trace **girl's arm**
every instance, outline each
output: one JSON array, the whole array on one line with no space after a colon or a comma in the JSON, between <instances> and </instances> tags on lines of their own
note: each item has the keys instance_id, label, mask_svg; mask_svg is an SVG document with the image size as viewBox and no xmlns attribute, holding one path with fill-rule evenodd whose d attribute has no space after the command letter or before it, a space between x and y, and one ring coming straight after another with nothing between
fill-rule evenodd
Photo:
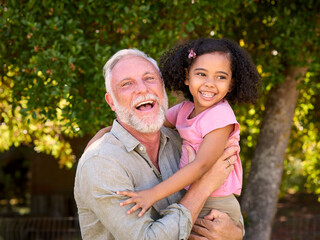
<instances>
[{"instance_id":1,"label":"girl's arm","mask_svg":"<svg viewBox=\"0 0 320 240\"><path fill-rule=\"evenodd\" d=\"M219 129L213 130L205 136L196 155L195 160L179 170L169 178L152 188L137 192L123 191L117 194L126 195L132 198L121 203L122 206L135 202L136 204L127 213L129 214L141 208L142 209L138 216L142 216L147 209L152 206L155 202L172 194L191 184L209 170L221 155L223 152L229 136L234 128L234 124Z\"/></svg>"}]
</instances>

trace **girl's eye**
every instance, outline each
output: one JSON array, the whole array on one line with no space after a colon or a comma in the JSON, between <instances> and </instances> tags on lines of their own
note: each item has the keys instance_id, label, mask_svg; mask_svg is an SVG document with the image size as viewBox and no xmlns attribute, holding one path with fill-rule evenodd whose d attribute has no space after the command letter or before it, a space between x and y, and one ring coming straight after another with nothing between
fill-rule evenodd
<instances>
[{"instance_id":1,"label":"girl's eye","mask_svg":"<svg viewBox=\"0 0 320 240\"><path fill-rule=\"evenodd\" d=\"M202 76L206 76L206 74L204 73L197 73L197 75Z\"/></svg>"},{"instance_id":2,"label":"girl's eye","mask_svg":"<svg viewBox=\"0 0 320 240\"><path fill-rule=\"evenodd\" d=\"M224 76L218 76L218 79L226 79L226 77Z\"/></svg>"}]
</instances>

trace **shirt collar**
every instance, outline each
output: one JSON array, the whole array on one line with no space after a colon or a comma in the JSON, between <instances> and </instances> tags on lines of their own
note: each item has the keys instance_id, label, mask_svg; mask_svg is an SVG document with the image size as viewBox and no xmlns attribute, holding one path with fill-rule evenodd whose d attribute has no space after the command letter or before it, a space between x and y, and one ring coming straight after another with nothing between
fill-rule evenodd
<instances>
[{"instance_id":1,"label":"shirt collar","mask_svg":"<svg viewBox=\"0 0 320 240\"><path fill-rule=\"evenodd\" d=\"M119 122L115 119L112 126L111 132L124 146L128 152L129 152L133 150L141 143L124 128L123 128ZM168 135L163 130L163 126L160 130L160 149L170 140Z\"/></svg>"}]
</instances>

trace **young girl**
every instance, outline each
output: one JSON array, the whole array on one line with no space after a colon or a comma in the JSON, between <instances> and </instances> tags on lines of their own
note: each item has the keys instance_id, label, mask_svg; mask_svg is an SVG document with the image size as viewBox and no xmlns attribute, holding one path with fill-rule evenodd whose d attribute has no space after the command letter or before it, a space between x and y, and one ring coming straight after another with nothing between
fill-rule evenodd
<instances>
[{"instance_id":1,"label":"young girl","mask_svg":"<svg viewBox=\"0 0 320 240\"><path fill-rule=\"evenodd\" d=\"M255 66L245 51L238 45L230 40L224 39L199 39L186 44L179 45L165 53L160 60L160 68L166 86L169 90L182 91L187 100L169 109L165 126L177 129L183 141L182 154L179 165L180 170L169 178L152 188L138 192L122 191L117 194L126 195L132 198L121 203L121 207L134 202L137 203L126 213L130 214L141 207L140 216L157 201L174 193L188 186L208 171L222 153L226 146L228 138L234 138L239 141L240 128L232 109L227 101L234 103L253 102L257 99L257 87L260 80ZM241 215L240 205L234 195L240 195L242 186L242 168L239 156L237 154L238 159L234 165L234 169L220 188L213 192L205 204L199 216L202 217L208 214L213 208L227 213L237 225ZM189 162L186 146L191 146L197 153L194 161Z\"/></svg>"}]
</instances>

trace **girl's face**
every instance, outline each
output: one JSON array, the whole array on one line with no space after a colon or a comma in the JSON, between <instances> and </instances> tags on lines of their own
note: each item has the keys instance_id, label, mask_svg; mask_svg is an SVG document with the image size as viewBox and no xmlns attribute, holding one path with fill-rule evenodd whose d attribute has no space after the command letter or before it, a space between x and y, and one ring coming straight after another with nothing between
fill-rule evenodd
<instances>
[{"instance_id":1,"label":"girl's face","mask_svg":"<svg viewBox=\"0 0 320 240\"><path fill-rule=\"evenodd\" d=\"M186 77L185 84L189 86L189 90L193 96L193 100L195 105L195 115L197 115L201 112L207 109L221 101L231 89L232 79L232 74L230 61L228 55L224 53L214 52L201 55L202 56L197 56Z\"/></svg>"}]
</instances>

